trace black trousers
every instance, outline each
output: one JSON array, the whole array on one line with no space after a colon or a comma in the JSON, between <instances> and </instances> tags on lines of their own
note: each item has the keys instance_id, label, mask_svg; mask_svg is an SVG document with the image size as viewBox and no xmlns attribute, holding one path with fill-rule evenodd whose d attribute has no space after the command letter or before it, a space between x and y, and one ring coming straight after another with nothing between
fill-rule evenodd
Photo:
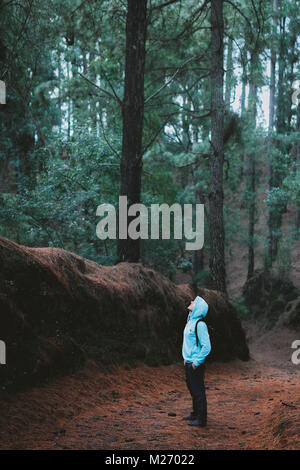
<instances>
[{"instance_id":1,"label":"black trousers","mask_svg":"<svg viewBox=\"0 0 300 470\"><path fill-rule=\"evenodd\" d=\"M194 370L191 363L185 363L185 372L186 382L187 386L192 398L193 402L193 414L198 418L206 423L207 415L207 405L205 387L204 381L205 367L205 363L201 364Z\"/></svg>"}]
</instances>

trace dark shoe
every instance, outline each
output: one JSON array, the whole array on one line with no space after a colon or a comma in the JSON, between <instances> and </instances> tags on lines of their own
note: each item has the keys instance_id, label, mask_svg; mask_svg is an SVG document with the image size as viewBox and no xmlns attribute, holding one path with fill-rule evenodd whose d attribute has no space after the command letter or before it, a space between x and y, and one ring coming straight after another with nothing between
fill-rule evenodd
<instances>
[{"instance_id":1,"label":"dark shoe","mask_svg":"<svg viewBox=\"0 0 300 470\"><path fill-rule=\"evenodd\" d=\"M198 418L195 419L189 423L188 424L188 425L193 426L205 427L207 424L206 422Z\"/></svg>"},{"instance_id":2,"label":"dark shoe","mask_svg":"<svg viewBox=\"0 0 300 470\"><path fill-rule=\"evenodd\" d=\"M191 413L189 413L191 414L187 416L181 419L185 420L191 420L189 421L195 420L196 416L193 412Z\"/></svg>"}]
</instances>

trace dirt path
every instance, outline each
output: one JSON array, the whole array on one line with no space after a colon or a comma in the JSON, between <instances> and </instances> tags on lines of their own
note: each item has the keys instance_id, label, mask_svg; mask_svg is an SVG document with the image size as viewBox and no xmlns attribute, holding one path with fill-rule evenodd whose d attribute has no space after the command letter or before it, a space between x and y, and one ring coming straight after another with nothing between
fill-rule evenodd
<instances>
[{"instance_id":1,"label":"dirt path","mask_svg":"<svg viewBox=\"0 0 300 470\"><path fill-rule=\"evenodd\" d=\"M147 449L151 450L176 449L228 449L283 448L300 449L300 366L284 367L279 361L276 368L276 349L273 349L272 360L275 364L271 366L261 352L249 362L236 361L228 364L216 363L207 365L206 379L208 406L208 428L191 428L181 418L190 411L191 403L184 380L183 364L153 368L141 366L136 369L113 368L105 374L90 366L72 376L59 379L49 385L19 394L7 404L1 406L0 428L1 432L0 449Z\"/></svg>"}]
</instances>

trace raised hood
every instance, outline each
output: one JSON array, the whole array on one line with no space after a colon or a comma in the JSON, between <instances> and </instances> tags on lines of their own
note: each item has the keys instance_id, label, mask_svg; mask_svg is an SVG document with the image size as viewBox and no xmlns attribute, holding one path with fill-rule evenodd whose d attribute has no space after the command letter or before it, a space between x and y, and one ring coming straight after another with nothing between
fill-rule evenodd
<instances>
[{"instance_id":1,"label":"raised hood","mask_svg":"<svg viewBox=\"0 0 300 470\"><path fill-rule=\"evenodd\" d=\"M190 319L200 319L205 317L208 311L208 305L207 303L202 297L198 296L195 299L195 306L192 312L191 311Z\"/></svg>"}]
</instances>

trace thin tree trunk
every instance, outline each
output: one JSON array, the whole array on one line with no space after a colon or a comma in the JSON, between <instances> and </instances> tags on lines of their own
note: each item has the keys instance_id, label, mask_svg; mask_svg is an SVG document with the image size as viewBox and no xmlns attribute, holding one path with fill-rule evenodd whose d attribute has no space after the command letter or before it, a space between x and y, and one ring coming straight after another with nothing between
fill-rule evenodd
<instances>
[{"instance_id":1,"label":"thin tree trunk","mask_svg":"<svg viewBox=\"0 0 300 470\"><path fill-rule=\"evenodd\" d=\"M67 121L67 134L68 140L70 140L71 132L71 106L72 108L70 93L69 91L68 98L68 102ZM68 59L67 61L67 78L69 84L70 82L70 63Z\"/></svg>"},{"instance_id":2,"label":"thin tree trunk","mask_svg":"<svg viewBox=\"0 0 300 470\"><path fill-rule=\"evenodd\" d=\"M245 54L247 60L247 50L243 50L241 54L241 61L243 70L242 75L242 83L241 104L241 117L243 118L245 114L246 108L246 98L247 76L247 67L246 62L248 61L243 59L243 55ZM241 153L240 160L241 158L240 176L241 182L243 181L244 173L245 152L244 149Z\"/></svg>"},{"instance_id":3,"label":"thin tree trunk","mask_svg":"<svg viewBox=\"0 0 300 470\"><path fill-rule=\"evenodd\" d=\"M93 131L97 131L97 108L98 100L96 100L93 96L90 100L90 105L89 103L90 111L90 115L92 123ZM95 68L91 66L90 71L90 79L93 83L97 83L97 76L95 72ZM89 59L91 64L95 59L95 52L91 51Z\"/></svg>"},{"instance_id":4,"label":"thin tree trunk","mask_svg":"<svg viewBox=\"0 0 300 470\"><path fill-rule=\"evenodd\" d=\"M295 168L296 174L300 171L300 141L298 138L295 144L295 152L296 170ZM296 202L296 218L295 225L296 231L300 231L300 204ZM297 131L300 132L300 101L297 107Z\"/></svg>"},{"instance_id":5,"label":"thin tree trunk","mask_svg":"<svg viewBox=\"0 0 300 470\"><path fill-rule=\"evenodd\" d=\"M196 280L197 276L200 272L204 270L204 252L203 248L200 250L194 250L192 253L192 281L193 285L196 285ZM198 190L195 190L195 204L204 204L205 202L205 198L203 194Z\"/></svg>"},{"instance_id":6,"label":"thin tree trunk","mask_svg":"<svg viewBox=\"0 0 300 470\"><path fill-rule=\"evenodd\" d=\"M270 88L269 113L269 134L273 133L274 127L275 103L276 68L276 50L275 45L273 42L271 53L271 65ZM267 246L265 262L265 269L267 270L272 267L273 254L272 253L273 242L272 211L270 206L267 206ZM267 188L270 192L273 186L273 168L271 152L272 146L272 139L270 134L268 143L267 160ZM273 0L273 36L276 36L277 20L278 4L278 0Z\"/></svg>"},{"instance_id":7,"label":"thin tree trunk","mask_svg":"<svg viewBox=\"0 0 300 470\"><path fill-rule=\"evenodd\" d=\"M248 193L249 203L249 210L248 233L248 266L247 279L251 278L254 274L255 260L254 243L255 225L256 203L256 182L255 153L249 152L247 160L248 160L247 171L246 185ZM251 116L253 119L253 130L255 127L256 118L257 110L257 87L254 83L250 83L249 96L249 108L251 112Z\"/></svg>"},{"instance_id":8,"label":"thin tree trunk","mask_svg":"<svg viewBox=\"0 0 300 470\"><path fill-rule=\"evenodd\" d=\"M126 52L125 73L124 98L122 112L123 125L122 146L122 153L120 169L121 174L120 191L120 196L127 196L127 202L129 206L135 203L140 203L141 187L142 155L142 142L144 107L144 87L145 49L147 22L146 14L147 12L147 0L128 0L128 7L126 25ZM119 233L118 244L118 261L124 261L135 262L139 261L140 255L140 239L134 240L128 237L127 239L120 239ZM134 217L128 217L127 222L127 228L131 221Z\"/></svg>"},{"instance_id":9,"label":"thin tree trunk","mask_svg":"<svg viewBox=\"0 0 300 470\"><path fill-rule=\"evenodd\" d=\"M230 109L231 98L232 88L233 80L232 82L233 72L233 40L234 39L230 38L229 39L227 50L226 72L226 78L225 99L225 108Z\"/></svg>"},{"instance_id":10,"label":"thin tree trunk","mask_svg":"<svg viewBox=\"0 0 300 470\"><path fill-rule=\"evenodd\" d=\"M62 89L64 77L63 76L62 65L61 52L58 52L58 98L59 118L59 135L61 139L62 133L62 124L63 119L62 106Z\"/></svg>"},{"instance_id":11,"label":"thin tree trunk","mask_svg":"<svg viewBox=\"0 0 300 470\"><path fill-rule=\"evenodd\" d=\"M247 74L245 68L245 66L243 66L242 84L241 103L241 116L243 116L245 112L246 106L246 94L247 78Z\"/></svg>"},{"instance_id":12,"label":"thin tree trunk","mask_svg":"<svg viewBox=\"0 0 300 470\"><path fill-rule=\"evenodd\" d=\"M203 248L199 250L194 250L192 253L192 282L195 287L196 283L197 276L204 268L204 252ZM203 195L197 186L196 173L198 165L198 161L196 160L192 167L192 175L194 191L194 204L204 204L204 199L205 199ZM193 143L198 143L199 137L198 128L197 123L193 125L192 133ZM194 109L194 111L198 111L198 109Z\"/></svg>"},{"instance_id":13,"label":"thin tree trunk","mask_svg":"<svg viewBox=\"0 0 300 470\"><path fill-rule=\"evenodd\" d=\"M296 46L297 44L297 26L294 26L294 21L291 21L291 27L292 33L290 51L290 77L289 75L290 88L292 88L293 83L296 77L295 70L295 64L297 63L298 57ZM288 125L288 130L290 133L292 125L291 124L293 112L292 106L293 104L291 99L289 103Z\"/></svg>"},{"instance_id":14,"label":"thin tree trunk","mask_svg":"<svg viewBox=\"0 0 300 470\"><path fill-rule=\"evenodd\" d=\"M288 105L291 103L291 99L287 104L286 95L286 90L287 82L286 84L287 61L286 33L286 17L282 16L280 19L279 48L278 61L278 76L277 91L278 89L277 102L276 118L277 124L277 133L284 133L287 127L286 124L286 120L288 116L287 109Z\"/></svg>"},{"instance_id":15,"label":"thin tree trunk","mask_svg":"<svg viewBox=\"0 0 300 470\"><path fill-rule=\"evenodd\" d=\"M282 10L283 14L280 19L280 36L278 62L277 104L276 115L276 129L278 134L284 134L288 132L287 121L289 112L287 111L291 101L286 99L287 76L286 72L287 68L286 23L286 18L284 10ZM272 250L272 260L273 262L277 259L278 250L282 234L281 225L282 227L282 215L286 207L278 204L272 214L273 241ZM273 170L273 186L279 188L282 186L282 178L283 180L282 168L278 169L274 165ZM277 146L281 152L285 152L286 150L285 146L279 139L277 142Z\"/></svg>"},{"instance_id":16,"label":"thin tree trunk","mask_svg":"<svg viewBox=\"0 0 300 470\"><path fill-rule=\"evenodd\" d=\"M224 200L223 188L224 138L224 109L223 86L223 47L224 33L223 10L223 0L211 0L211 108L211 146L210 169L209 210L210 250L210 262L209 262L212 279L215 289L226 292L225 247L225 236L223 216L223 198Z\"/></svg>"}]
</instances>

